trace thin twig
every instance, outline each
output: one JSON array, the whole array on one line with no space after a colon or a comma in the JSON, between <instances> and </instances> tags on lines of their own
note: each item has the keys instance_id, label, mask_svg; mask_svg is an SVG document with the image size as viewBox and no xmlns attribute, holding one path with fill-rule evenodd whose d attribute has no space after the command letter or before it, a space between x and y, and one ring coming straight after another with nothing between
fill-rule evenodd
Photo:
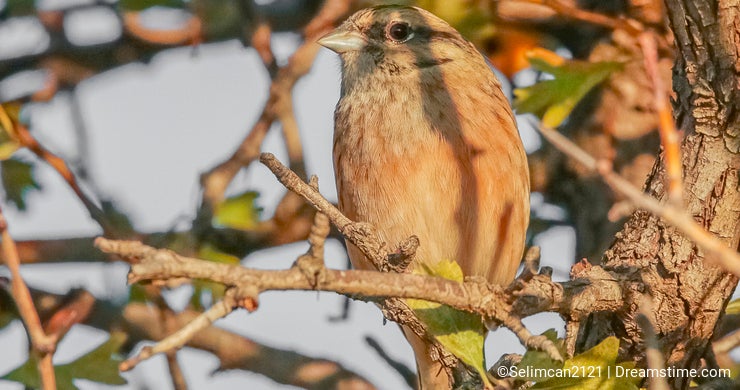
<instances>
[{"instance_id":1,"label":"thin twig","mask_svg":"<svg viewBox=\"0 0 740 390\"><path fill-rule=\"evenodd\" d=\"M560 352L554 343L544 335L533 335L523 324L518 316L507 316L502 323L513 332L526 347L547 352L550 357L559 361L564 361L564 360Z\"/></svg>"},{"instance_id":2,"label":"thin twig","mask_svg":"<svg viewBox=\"0 0 740 390\"><path fill-rule=\"evenodd\" d=\"M305 26L303 33L307 39L315 39L319 37L329 29L333 27L336 22L345 16L350 10L350 5L354 2L351 0L326 0L323 6L312 20Z\"/></svg>"},{"instance_id":3,"label":"thin twig","mask_svg":"<svg viewBox=\"0 0 740 390\"><path fill-rule=\"evenodd\" d=\"M180 27L171 29L163 29L159 28L153 29L148 27L141 19L141 13L137 11L127 11L123 12L122 21L123 26L128 34L146 42L162 45L171 45L194 44L200 43L202 39L203 28L201 19L197 16L191 15Z\"/></svg>"},{"instance_id":4,"label":"thin twig","mask_svg":"<svg viewBox=\"0 0 740 390\"><path fill-rule=\"evenodd\" d=\"M308 240L310 245L307 253L299 257L293 265L301 270L311 282L314 286L322 282L325 276L324 249L325 242L330 230L329 218L321 212L316 212L314 218L314 222L310 231ZM314 174L309 182L309 186L318 192L318 179Z\"/></svg>"},{"instance_id":5,"label":"thin twig","mask_svg":"<svg viewBox=\"0 0 740 390\"><path fill-rule=\"evenodd\" d=\"M580 321L576 320L566 321L566 326L565 349L568 356L575 356L577 338L580 327Z\"/></svg>"},{"instance_id":6,"label":"thin twig","mask_svg":"<svg viewBox=\"0 0 740 390\"><path fill-rule=\"evenodd\" d=\"M551 9L561 16L570 19L600 26L612 29L622 29L633 35L641 33L644 29L641 23L634 19L616 18L604 14L587 11L570 5L565 3L560 0L518 0L527 3L543 5Z\"/></svg>"},{"instance_id":7,"label":"thin twig","mask_svg":"<svg viewBox=\"0 0 740 390\"><path fill-rule=\"evenodd\" d=\"M102 209L98 206L92 200L79 185L77 179L64 160L48 150L34 138L25 126L19 123L14 123L17 136L21 145L29 149L38 157L49 165L58 172L80 200L93 220L97 222L103 230L104 234L109 237L121 237L113 226L108 220ZM3 108L0 105L0 111L4 112Z\"/></svg>"},{"instance_id":8,"label":"thin twig","mask_svg":"<svg viewBox=\"0 0 740 390\"><path fill-rule=\"evenodd\" d=\"M56 385L54 369L52 362L52 356L56 346L56 339L47 336L44 331L38 314L36 310L30 293L20 273L20 260L15 243L8 230L8 223L0 209L0 236L3 255L11 275L11 291L20 315L25 325L31 340L33 354L38 354L38 369L40 374L43 390L51 390L56 389Z\"/></svg>"},{"instance_id":9,"label":"thin twig","mask_svg":"<svg viewBox=\"0 0 740 390\"><path fill-rule=\"evenodd\" d=\"M553 129L540 125L539 129L542 135L561 151L573 158L586 167L599 173L607 184L616 192L621 194L634 203L636 207L646 210L661 218L684 234L706 253L706 258L714 262L729 272L740 277L740 254L728 246L701 226L683 210L669 203L662 203L644 193L629 182L614 172L608 162L599 162L570 140Z\"/></svg>"},{"instance_id":10,"label":"thin twig","mask_svg":"<svg viewBox=\"0 0 740 390\"><path fill-rule=\"evenodd\" d=\"M182 369L177 359L177 350L172 350L165 354L168 366L168 371L172 380L173 388L176 390L187 390L188 388Z\"/></svg>"},{"instance_id":11,"label":"thin twig","mask_svg":"<svg viewBox=\"0 0 740 390\"><path fill-rule=\"evenodd\" d=\"M128 371L132 369L141 362L151 357L156 354L170 351L178 349L182 347L198 332L208 327L217 320L224 317L233 311L236 305L233 295L229 294L228 291L223 300L215 304L205 312L200 315L181 329L165 338L153 346L146 346L135 356L126 360L119 365L120 371Z\"/></svg>"},{"instance_id":12,"label":"thin twig","mask_svg":"<svg viewBox=\"0 0 740 390\"><path fill-rule=\"evenodd\" d=\"M299 178L296 174L282 164L271 153L263 153L260 158L261 162L270 169L284 186L304 198L316 209L327 216L347 240L359 248L378 269L383 269L387 259L388 254L385 248L385 244L379 241L373 227L364 223L355 223L345 216L332 204L324 198L321 194Z\"/></svg>"},{"instance_id":13,"label":"thin twig","mask_svg":"<svg viewBox=\"0 0 740 390\"><path fill-rule=\"evenodd\" d=\"M642 303L638 314L636 318L636 322L640 327L644 336L645 354L648 368L662 373L665 369L665 360L655 333L653 322L651 318L654 312L651 300L645 299ZM649 380L648 378L650 390L669 390L670 388L666 378L659 375L650 375Z\"/></svg>"},{"instance_id":14,"label":"thin twig","mask_svg":"<svg viewBox=\"0 0 740 390\"><path fill-rule=\"evenodd\" d=\"M290 350L277 349L256 342L241 335L228 331L212 324L211 326L195 334L193 339L188 341L187 346L211 353L219 360L217 371L242 370L262 375L280 384L315 390L333 388L372 389L371 384L365 379L334 361L300 354ZM111 315L122 316L122 320L132 337L131 342L138 340L160 340L168 336L161 327L153 326L161 315L156 307L143 303L129 303L123 311L116 311ZM193 310L186 309L171 318L176 328L184 326L202 314ZM366 386L342 387L348 383L356 384L360 382ZM321 367L320 373L310 369L313 367Z\"/></svg>"},{"instance_id":15,"label":"thin twig","mask_svg":"<svg viewBox=\"0 0 740 390\"><path fill-rule=\"evenodd\" d=\"M387 353L376 339L371 336L365 336L365 341L378 355L387 364L400 375L409 386L409 387L414 389L418 387L418 376L414 371L403 363L394 359Z\"/></svg>"},{"instance_id":16,"label":"thin twig","mask_svg":"<svg viewBox=\"0 0 740 390\"><path fill-rule=\"evenodd\" d=\"M274 54L272 50L271 44L272 30L270 25L264 21L262 19L257 25L252 34L251 41L252 47L256 50L271 78L273 78L277 75L278 68Z\"/></svg>"},{"instance_id":17,"label":"thin twig","mask_svg":"<svg viewBox=\"0 0 740 390\"><path fill-rule=\"evenodd\" d=\"M668 92L663 85L663 81L659 73L657 45L654 35L648 31L637 36L642 50L646 72L652 83L654 108L659 117L659 132L664 154L664 162L668 184L668 194L669 200L675 207L683 207L683 193L682 168L680 150L680 137L674 122L670 105L666 96Z\"/></svg>"},{"instance_id":18,"label":"thin twig","mask_svg":"<svg viewBox=\"0 0 740 390\"><path fill-rule=\"evenodd\" d=\"M740 345L740 328L724 336L718 340L712 343L715 355L719 355L726 354Z\"/></svg>"},{"instance_id":19,"label":"thin twig","mask_svg":"<svg viewBox=\"0 0 740 390\"><path fill-rule=\"evenodd\" d=\"M176 314L169 306L161 294L161 290L158 287L146 295L151 295L150 299L152 299L159 310L160 316L159 321L166 334L170 335L177 331L176 325L173 320ZM171 380L175 390L186 390L187 386L182 369L177 359L177 350L174 349L166 352L166 359Z\"/></svg>"},{"instance_id":20,"label":"thin twig","mask_svg":"<svg viewBox=\"0 0 740 390\"><path fill-rule=\"evenodd\" d=\"M330 223L328 217L324 214L320 212L317 212L314 217L314 222L308 239L310 246L308 254L313 257L323 261L324 257L324 248L325 242L330 232ZM318 181L318 177L313 175L308 185L316 191L319 192Z\"/></svg>"},{"instance_id":21,"label":"thin twig","mask_svg":"<svg viewBox=\"0 0 740 390\"><path fill-rule=\"evenodd\" d=\"M298 132L294 130L288 111L292 112L291 91L296 82L309 71L319 50L319 46L315 41L318 37L328 31L339 18L343 16L343 9L348 9L348 0L332 0L325 2L323 7L305 29L305 41L292 55L287 65L279 69L270 89L270 95L258 120L235 152L227 159L201 176L201 185L203 189L203 206L212 208L223 200L224 192L241 168L248 166L259 156L260 146L272 124L276 119L288 121L288 137L285 141L293 163L300 166L297 162L302 160L302 149L299 154L296 141Z\"/></svg>"}]
</instances>

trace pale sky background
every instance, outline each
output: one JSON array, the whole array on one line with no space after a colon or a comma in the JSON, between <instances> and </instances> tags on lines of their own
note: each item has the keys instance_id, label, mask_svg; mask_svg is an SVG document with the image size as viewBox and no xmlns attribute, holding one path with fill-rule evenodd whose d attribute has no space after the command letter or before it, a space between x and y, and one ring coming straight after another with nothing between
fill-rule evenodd
<instances>
[{"instance_id":1,"label":"pale sky background","mask_svg":"<svg viewBox=\"0 0 740 390\"><path fill-rule=\"evenodd\" d=\"M82 110L90 136L91 172L96 186L132 218L138 231L162 231L174 226L185 227L193 217L199 197L198 175L230 155L256 119L266 99L269 79L255 51L235 41L200 46L196 53L190 48L172 49L159 54L149 64L129 64L84 81L78 88ZM272 292L261 295L259 311L249 314L241 310L215 324L273 347L289 349L311 356L336 360L369 379L381 389L406 388L403 380L362 341L366 334L376 338L390 355L413 367L413 356L395 323L384 325L380 311L372 305L353 301L349 320L335 324L326 320L341 311L342 296L326 293L300 292ZM329 200L336 200L331 158L332 115L339 93L339 60L335 54L322 48L310 74L299 81L294 93L296 114L304 144L308 173L318 175L321 191ZM39 162L36 175L44 190L29 194L30 211L22 214L3 202L11 232L16 239L96 234L100 232L74 195L52 170ZM127 295L125 263L87 265L25 265L22 271L29 285L61 293L72 287L84 286L99 298L124 300ZM287 389L257 374L237 370L210 376L218 364L211 354L186 348L178 354L191 389ZM33 105L27 112L34 133L48 147L64 157L77 155L67 95L61 95L49 103ZM565 280L574 256L573 230L568 227L554 227L540 236L536 243L542 246L542 264L554 267L556 279ZM252 189L260 192L259 204L265 209L263 216L269 217L284 190L266 168L256 163L238 176L230 189L230 194ZM69 362L105 340L106 333L78 324L64 339L54 357L55 364ZM28 347L22 326L17 322L0 331L0 376L25 361ZM157 357L124 375L130 382L119 389L171 389L164 359ZM308 247L304 242L254 253L242 262L247 267L285 269ZM487 358L490 366L503 353L524 351L510 331L498 330L487 339ZM43 37L35 36L32 20L14 28L22 33L9 34L5 24L0 24L0 32L17 38L0 41L0 55L12 51L24 38L43 46ZM535 334L556 326L562 332L562 321L554 314L542 314L524 321ZM294 34L275 34L274 47L279 60L283 62L299 42ZM338 269L346 266L346 257L339 242L327 243L327 265ZM279 130L274 127L261 148L286 161ZM28 74L0 86L0 95L14 88L30 88L35 77ZM106 24L90 23L80 36L107 36ZM177 309L185 306L189 291L181 290L168 294L168 299ZM553 206L542 205L541 196L533 195L533 206L546 215L563 213ZM536 149L540 139L524 125L523 137L529 150ZM77 381L81 389L102 388L96 383ZM21 385L0 381L0 389L21 389ZM69 31L76 31L83 23L70 23ZM29 153L20 152L19 156L34 159ZM0 268L0 275L7 275L6 268Z\"/></svg>"}]
</instances>

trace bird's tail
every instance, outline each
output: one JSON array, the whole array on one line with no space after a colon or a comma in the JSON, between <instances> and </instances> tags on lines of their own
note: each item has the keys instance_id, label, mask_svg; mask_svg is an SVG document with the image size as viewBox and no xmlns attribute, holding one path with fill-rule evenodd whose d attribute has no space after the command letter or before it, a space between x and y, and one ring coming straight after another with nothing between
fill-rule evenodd
<instances>
[{"instance_id":1,"label":"bird's tail","mask_svg":"<svg viewBox=\"0 0 740 390\"><path fill-rule=\"evenodd\" d=\"M451 389L452 385L451 380L443 366L440 362L433 360L430 356L430 345L416 335L413 331L406 327L402 326L403 331L414 352L417 367L418 385L418 390L442 390Z\"/></svg>"}]
</instances>

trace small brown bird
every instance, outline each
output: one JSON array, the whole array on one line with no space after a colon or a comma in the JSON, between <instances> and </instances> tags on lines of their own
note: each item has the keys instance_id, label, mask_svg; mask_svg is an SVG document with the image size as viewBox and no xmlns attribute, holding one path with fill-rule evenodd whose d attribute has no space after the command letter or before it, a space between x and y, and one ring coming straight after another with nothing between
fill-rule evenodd
<instances>
[{"instance_id":1,"label":"small brown bird","mask_svg":"<svg viewBox=\"0 0 740 390\"><path fill-rule=\"evenodd\" d=\"M497 79L480 53L451 26L425 10L404 6L379 6L358 11L333 32L319 40L320 44L340 54L342 65L341 97L335 110L334 163L340 210L351 219L373 224L385 242L392 247L412 235L418 236L421 244L414 261L429 264L444 260L457 260L465 275L481 276L494 283L504 284L512 281L521 259L529 216L529 181L526 157L510 106ZM404 330L415 351L421 389L450 388L450 381L438 362L431 361L426 344L409 330ZM373 267L357 248L350 244L348 250L353 266L361 270Z\"/></svg>"}]
</instances>

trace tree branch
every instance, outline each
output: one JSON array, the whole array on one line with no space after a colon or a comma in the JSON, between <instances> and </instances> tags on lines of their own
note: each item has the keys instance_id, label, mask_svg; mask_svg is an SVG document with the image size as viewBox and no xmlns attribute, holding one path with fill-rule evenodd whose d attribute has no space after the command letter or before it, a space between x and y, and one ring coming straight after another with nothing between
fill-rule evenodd
<instances>
[{"instance_id":1,"label":"tree branch","mask_svg":"<svg viewBox=\"0 0 740 390\"><path fill-rule=\"evenodd\" d=\"M740 254L718 239L697 223L682 210L669 203L661 203L657 200L647 195L612 170L610 164L606 162L599 162L574 143L556 131L539 125L540 133L556 147L589 169L598 172L606 183L616 192L625 196L639 208L644 209L661 218L684 234L706 252L708 259L715 262L728 272L740 277Z\"/></svg>"},{"instance_id":2,"label":"tree branch","mask_svg":"<svg viewBox=\"0 0 740 390\"><path fill-rule=\"evenodd\" d=\"M11 289L13 297L31 340L33 354L39 355L37 364L43 390L56 390L56 384L54 368L52 362L53 353L56 347L57 338L47 336L42 326L38 313L35 308L30 292L20 273L20 260L15 243L8 231L8 224L0 209L0 234L2 250L6 264L11 272Z\"/></svg>"},{"instance_id":3,"label":"tree branch","mask_svg":"<svg viewBox=\"0 0 740 390\"><path fill-rule=\"evenodd\" d=\"M677 130L673 119L672 110L667 97L668 92L663 85L658 66L658 56L655 36L651 33L645 32L638 35L638 40L642 49L646 71L651 81L654 94L654 109L659 115L659 132L664 153L664 164L667 172L669 202L674 206L679 208L683 207L683 191L682 168L680 149L681 138Z\"/></svg>"},{"instance_id":4,"label":"tree branch","mask_svg":"<svg viewBox=\"0 0 740 390\"><path fill-rule=\"evenodd\" d=\"M210 352L220 361L218 371L238 369L258 373L278 383L316 390L331 388L345 388L353 390L367 390L375 388L367 380L333 361L305 356L292 351L276 349L258 343L240 335L212 325L196 334L187 342L187 346ZM152 326L159 314L157 310L145 304L131 303L122 311L124 326L133 339L143 339L160 340L166 338L168 334L160 327ZM172 318L175 327L182 328L202 314L191 310L184 310Z\"/></svg>"},{"instance_id":5,"label":"tree branch","mask_svg":"<svg viewBox=\"0 0 740 390\"><path fill-rule=\"evenodd\" d=\"M557 284L541 274L513 290L510 297L500 286L488 284L478 280L469 280L459 283L442 278L409 274L385 273L373 271L342 271L327 269L323 271L324 277L317 280L310 278L298 267L285 270L256 270L233 265L221 264L180 256L169 250L158 250L136 242L110 240L98 237L95 245L105 252L118 255L133 262L129 278L130 283L146 281L157 283L171 279L191 278L209 280L223 284L229 288L244 289L258 293L274 290L308 290L331 291L366 301L377 302L384 298L415 298L441 303L459 309L475 313L511 328L522 340L523 344L548 351L558 359L563 359L550 344L530 334L523 327L519 318L542 311L552 310L574 316L584 317L594 311L613 310L622 304L620 287L618 283L598 267L586 267L573 282ZM169 347L181 346L183 338L179 338L167 342ZM230 311L219 309L219 316ZM596 284L587 281L596 279Z\"/></svg>"}]
</instances>

